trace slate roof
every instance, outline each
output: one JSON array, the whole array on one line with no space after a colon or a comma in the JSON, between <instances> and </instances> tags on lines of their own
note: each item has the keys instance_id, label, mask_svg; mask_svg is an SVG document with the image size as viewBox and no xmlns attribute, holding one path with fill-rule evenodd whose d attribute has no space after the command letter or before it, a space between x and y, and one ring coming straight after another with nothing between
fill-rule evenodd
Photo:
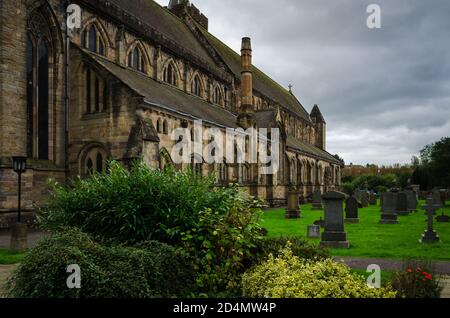
<instances>
[{"instance_id":1,"label":"slate roof","mask_svg":"<svg viewBox=\"0 0 450 318\"><path fill-rule=\"evenodd\" d=\"M144 23L147 24L171 41L176 43L200 58L212 66L215 66L215 62L201 43L197 40L195 36L185 23L175 15L152 0L106 0L109 2L119 7ZM90 1L94 6L96 2L104 1L105 0L98 0L94 1Z\"/></svg>"},{"instance_id":2,"label":"slate roof","mask_svg":"<svg viewBox=\"0 0 450 318\"><path fill-rule=\"evenodd\" d=\"M297 139L292 136L288 136L287 139L286 143L287 147L289 147L295 150L299 151L303 153L312 155L331 162L341 165L342 163L335 158L329 153L312 145L308 144Z\"/></svg>"},{"instance_id":3,"label":"slate roof","mask_svg":"<svg viewBox=\"0 0 450 318\"><path fill-rule=\"evenodd\" d=\"M172 13L166 8L161 6L153 0L105 0L87 1L90 6L96 7L101 10L108 3L113 4L133 17L149 26L161 34L170 41L175 43L180 47L201 59L211 69L218 69L218 66L208 51L196 36L182 20ZM253 67L254 83L254 89L261 94L266 96L283 107L299 116L307 121L311 121L310 116L295 96L256 67ZM211 34L205 29L197 24L198 29L215 50L237 79L240 79L241 64L240 55Z\"/></svg>"},{"instance_id":4,"label":"slate roof","mask_svg":"<svg viewBox=\"0 0 450 318\"><path fill-rule=\"evenodd\" d=\"M252 69L253 73L253 88L260 93L268 97L278 103L283 107L298 115L302 118L308 121L311 121L309 114L295 96L290 92L272 79L267 75L253 65ZM241 56L206 30L199 25L198 28L217 52L233 73L235 77L239 79L241 75Z\"/></svg>"},{"instance_id":5,"label":"slate roof","mask_svg":"<svg viewBox=\"0 0 450 318\"><path fill-rule=\"evenodd\" d=\"M318 106L319 105L314 105L313 110L312 108L311 115L309 116L316 118L318 122L321 122L326 123L324 118Z\"/></svg>"},{"instance_id":6,"label":"slate roof","mask_svg":"<svg viewBox=\"0 0 450 318\"><path fill-rule=\"evenodd\" d=\"M274 128L275 118L275 110L269 110L265 111L259 111L255 113L256 121L259 128Z\"/></svg>"},{"instance_id":7,"label":"slate roof","mask_svg":"<svg viewBox=\"0 0 450 318\"><path fill-rule=\"evenodd\" d=\"M125 68L98 55L83 49L79 49L85 54L140 96L144 98L146 102L171 110L194 119L201 119L220 126L234 128L238 128L236 116L230 112L216 105L209 103L202 99L196 96L188 94L170 85L155 80L141 73L129 68Z\"/></svg>"}]
</instances>

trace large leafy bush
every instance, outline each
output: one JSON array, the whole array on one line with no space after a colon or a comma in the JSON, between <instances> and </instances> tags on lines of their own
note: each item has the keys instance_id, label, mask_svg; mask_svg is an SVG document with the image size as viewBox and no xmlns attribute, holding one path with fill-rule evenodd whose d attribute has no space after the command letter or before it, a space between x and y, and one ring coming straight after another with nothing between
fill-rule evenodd
<instances>
[{"instance_id":1,"label":"large leafy bush","mask_svg":"<svg viewBox=\"0 0 450 318\"><path fill-rule=\"evenodd\" d=\"M57 233L43 241L29 252L9 282L9 297L22 298L144 298L183 296L189 295L192 288L194 274L190 259L182 251L158 242L146 242L134 247L107 247L96 243L87 235L76 230L70 229L62 233ZM70 264L79 264L81 271L81 289L69 289L65 283L69 275L66 271Z\"/></svg>"},{"instance_id":2,"label":"large leafy bush","mask_svg":"<svg viewBox=\"0 0 450 318\"><path fill-rule=\"evenodd\" d=\"M111 162L109 174L96 174L85 180L79 179L69 186L53 184L53 195L48 206L40 211L39 216L42 226L52 231L58 230L62 227L75 227L87 233L104 242L129 243L151 240L155 240L171 244L181 244L182 233L198 226L200 212L208 208L223 214L227 212L233 204L238 191L234 189L214 189L212 178L205 178L197 176L191 172L176 172L170 169L162 171L152 169L142 163L135 163L129 171L116 162Z\"/></svg>"},{"instance_id":3,"label":"large leafy bush","mask_svg":"<svg viewBox=\"0 0 450 318\"><path fill-rule=\"evenodd\" d=\"M258 298L394 298L396 293L387 288L376 289L368 287L363 277L352 273L346 265L334 262L330 259L326 259L321 261L310 261L304 260L294 255L290 248L288 246L280 252L280 255L276 258L271 255L268 260L260 265L255 267L243 275L243 292L245 297Z\"/></svg>"}]
</instances>

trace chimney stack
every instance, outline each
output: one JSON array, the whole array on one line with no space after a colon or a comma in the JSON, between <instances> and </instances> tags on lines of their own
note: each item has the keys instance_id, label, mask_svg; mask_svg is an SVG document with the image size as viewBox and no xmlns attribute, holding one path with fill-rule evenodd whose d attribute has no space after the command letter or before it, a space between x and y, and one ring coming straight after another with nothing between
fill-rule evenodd
<instances>
[{"instance_id":1,"label":"chimney stack","mask_svg":"<svg viewBox=\"0 0 450 318\"><path fill-rule=\"evenodd\" d=\"M246 129L253 127L255 121L253 99L253 85L252 62L252 56L251 39L247 37L242 39L241 56L241 105L239 110L238 119L238 124L242 127Z\"/></svg>"}]
</instances>

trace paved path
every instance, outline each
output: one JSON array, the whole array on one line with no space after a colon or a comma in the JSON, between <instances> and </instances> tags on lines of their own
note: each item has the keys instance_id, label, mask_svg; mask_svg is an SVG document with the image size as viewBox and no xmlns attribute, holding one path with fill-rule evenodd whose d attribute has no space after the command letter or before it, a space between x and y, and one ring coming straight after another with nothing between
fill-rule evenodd
<instances>
[{"instance_id":1,"label":"paved path","mask_svg":"<svg viewBox=\"0 0 450 318\"><path fill-rule=\"evenodd\" d=\"M404 265L403 261L396 260L369 258L342 257L341 257L335 257L334 259L339 262L343 261L346 264L350 267L354 269L367 269L368 265L375 264L380 266L382 270L393 271L402 270ZM442 261L433 261L434 271L439 274L450 275L450 262Z\"/></svg>"}]
</instances>

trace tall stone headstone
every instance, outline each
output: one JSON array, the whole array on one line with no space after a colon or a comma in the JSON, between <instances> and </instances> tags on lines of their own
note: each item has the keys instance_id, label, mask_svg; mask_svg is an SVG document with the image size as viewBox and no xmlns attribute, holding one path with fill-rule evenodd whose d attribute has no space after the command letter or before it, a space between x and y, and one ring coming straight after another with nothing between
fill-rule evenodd
<instances>
[{"instance_id":1,"label":"tall stone headstone","mask_svg":"<svg viewBox=\"0 0 450 318\"><path fill-rule=\"evenodd\" d=\"M440 209L442 207L442 203L440 191L439 189L433 189L432 196L434 201L437 206L438 204Z\"/></svg>"},{"instance_id":2,"label":"tall stone headstone","mask_svg":"<svg viewBox=\"0 0 450 318\"><path fill-rule=\"evenodd\" d=\"M322 195L320 191L321 190L314 192L312 200L312 209L315 210L322 210L323 206L322 205Z\"/></svg>"},{"instance_id":3,"label":"tall stone headstone","mask_svg":"<svg viewBox=\"0 0 450 318\"><path fill-rule=\"evenodd\" d=\"M396 209L396 213L401 216L405 216L409 215L410 212L408 211L407 200L407 196L405 192L399 192L398 194L397 192Z\"/></svg>"},{"instance_id":4,"label":"tall stone headstone","mask_svg":"<svg viewBox=\"0 0 450 318\"><path fill-rule=\"evenodd\" d=\"M417 198L417 193L412 190L408 190L406 191L405 191L407 198L407 208L409 212L413 212L417 210L418 201Z\"/></svg>"},{"instance_id":5,"label":"tall stone headstone","mask_svg":"<svg viewBox=\"0 0 450 318\"><path fill-rule=\"evenodd\" d=\"M349 248L350 244L347 239L347 233L345 232L344 221L343 201L348 197L343 193L335 191L331 191L322 196L324 206L325 214L325 229L322 235L321 246L331 248Z\"/></svg>"},{"instance_id":6,"label":"tall stone headstone","mask_svg":"<svg viewBox=\"0 0 450 318\"><path fill-rule=\"evenodd\" d=\"M363 191L361 196L361 200L360 202L363 208L367 208L369 205L369 195L368 191Z\"/></svg>"},{"instance_id":7,"label":"tall stone headstone","mask_svg":"<svg viewBox=\"0 0 450 318\"><path fill-rule=\"evenodd\" d=\"M417 201L419 201L420 191L420 185L411 185L412 190L416 193L417 199Z\"/></svg>"},{"instance_id":8,"label":"tall stone headstone","mask_svg":"<svg viewBox=\"0 0 450 318\"><path fill-rule=\"evenodd\" d=\"M358 207L358 203L355 197L351 196L346 201L346 206L345 210L346 214L345 221L347 223L359 223Z\"/></svg>"},{"instance_id":9,"label":"tall stone headstone","mask_svg":"<svg viewBox=\"0 0 450 318\"><path fill-rule=\"evenodd\" d=\"M382 201L381 218L380 223L383 224L398 224L398 216L396 212L397 210L397 194L392 192L384 192L386 193L382 193Z\"/></svg>"},{"instance_id":10,"label":"tall stone headstone","mask_svg":"<svg viewBox=\"0 0 450 318\"><path fill-rule=\"evenodd\" d=\"M445 207L447 198L447 190L445 189L441 189L440 191L441 203L441 207Z\"/></svg>"},{"instance_id":11,"label":"tall stone headstone","mask_svg":"<svg viewBox=\"0 0 450 318\"><path fill-rule=\"evenodd\" d=\"M299 200L299 194L297 190L293 188L289 190L288 195L288 206L286 212L285 217L289 219L296 219L300 218L301 214Z\"/></svg>"},{"instance_id":12,"label":"tall stone headstone","mask_svg":"<svg viewBox=\"0 0 450 318\"><path fill-rule=\"evenodd\" d=\"M422 243L433 243L438 242L441 240L440 239L433 227L433 219L434 215L436 212L440 207L439 205L435 203L435 201L433 197L429 197L427 200L427 205L422 207L425 211L426 210L428 218L428 227L424 234L423 235L421 240L419 241Z\"/></svg>"},{"instance_id":13,"label":"tall stone headstone","mask_svg":"<svg viewBox=\"0 0 450 318\"><path fill-rule=\"evenodd\" d=\"M369 204L373 206L376 205L377 205L377 197L374 191L371 191L369 195Z\"/></svg>"}]
</instances>

